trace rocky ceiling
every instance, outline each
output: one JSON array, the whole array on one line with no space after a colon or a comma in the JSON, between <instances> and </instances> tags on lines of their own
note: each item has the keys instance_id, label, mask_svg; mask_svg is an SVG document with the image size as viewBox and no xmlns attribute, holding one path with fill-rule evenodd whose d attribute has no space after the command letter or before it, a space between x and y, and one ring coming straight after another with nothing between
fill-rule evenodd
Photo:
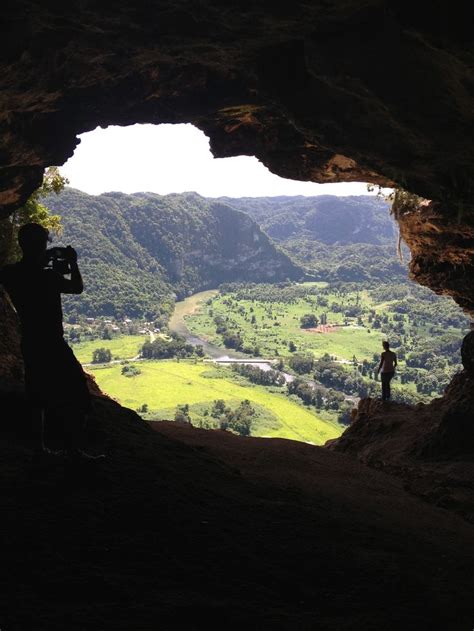
<instances>
[{"instance_id":1,"label":"rocky ceiling","mask_svg":"<svg viewBox=\"0 0 474 631\"><path fill-rule=\"evenodd\" d=\"M323 182L363 180L385 185L397 184L434 202L417 210L415 221L405 222L401 229L415 255L411 270L418 279L438 291L449 293L474 315L474 205L471 198L474 169L473 129L474 55L472 44L472 11L466 3L441 0L322 0L283 2L276 0L188 0L135 2L95 0L77 0L66 3L3 0L0 10L3 34L0 43L0 211L3 217L23 202L40 183L44 166L63 164L74 151L79 133L113 124L193 122L209 136L214 156L255 155L275 173L290 178Z\"/></svg>"}]
</instances>

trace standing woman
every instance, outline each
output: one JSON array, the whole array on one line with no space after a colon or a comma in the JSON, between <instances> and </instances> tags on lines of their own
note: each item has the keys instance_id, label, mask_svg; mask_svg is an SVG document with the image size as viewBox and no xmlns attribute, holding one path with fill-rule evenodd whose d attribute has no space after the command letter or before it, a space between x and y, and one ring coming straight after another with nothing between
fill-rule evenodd
<instances>
[{"instance_id":1,"label":"standing woman","mask_svg":"<svg viewBox=\"0 0 474 631\"><path fill-rule=\"evenodd\" d=\"M391 393L390 384L391 381L394 376L397 365L397 358L395 353L390 350L389 342L385 341L382 343L384 350L381 355L380 363L378 367L377 374L381 373L382 393L382 400L386 401L390 400Z\"/></svg>"}]
</instances>

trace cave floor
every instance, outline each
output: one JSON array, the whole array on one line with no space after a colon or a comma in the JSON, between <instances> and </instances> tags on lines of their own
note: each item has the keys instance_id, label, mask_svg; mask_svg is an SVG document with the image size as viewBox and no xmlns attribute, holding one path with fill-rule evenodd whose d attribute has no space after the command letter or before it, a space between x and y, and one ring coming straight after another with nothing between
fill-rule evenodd
<instances>
[{"instance_id":1,"label":"cave floor","mask_svg":"<svg viewBox=\"0 0 474 631\"><path fill-rule=\"evenodd\" d=\"M5 630L145 630L206 629L212 624L234 629L365 629L471 629L474 618L474 527L457 515L431 505L406 492L403 481L367 467L348 456L300 443L276 439L247 439L220 432L208 432L171 423L145 424L132 412L111 401L98 398L92 435L98 448L107 450L106 462L73 468L56 458L40 466L31 464L31 444L10 424L0 435L2 454L1 465L2 561L0 577L0 627Z\"/></svg>"}]
</instances>

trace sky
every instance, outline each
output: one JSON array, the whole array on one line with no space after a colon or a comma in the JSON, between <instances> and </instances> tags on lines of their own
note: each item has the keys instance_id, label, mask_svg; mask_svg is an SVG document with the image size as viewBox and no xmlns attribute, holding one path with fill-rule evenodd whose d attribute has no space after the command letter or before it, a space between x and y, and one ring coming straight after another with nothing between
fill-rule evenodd
<instances>
[{"instance_id":1,"label":"sky","mask_svg":"<svg viewBox=\"0 0 474 631\"><path fill-rule=\"evenodd\" d=\"M164 194L194 191L206 197L245 197L292 195L367 195L367 185L362 183L320 184L283 179L273 174L254 157L244 156L216 159L211 155L208 139L203 132L189 124L137 125L125 127L111 126L105 129L100 128L79 136L81 141L72 157L60 169L61 173L69 179L69 185L90 194L117 191L126 193L149 192Z\"/></svg>"}]
</instances>

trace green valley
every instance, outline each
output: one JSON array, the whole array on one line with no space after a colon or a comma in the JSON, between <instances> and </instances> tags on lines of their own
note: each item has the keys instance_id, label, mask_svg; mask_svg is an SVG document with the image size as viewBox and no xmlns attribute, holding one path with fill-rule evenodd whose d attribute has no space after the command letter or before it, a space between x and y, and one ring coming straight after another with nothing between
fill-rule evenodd
<instances>
[{"instance_id":1,"label":"green valley","mask_svg":"<svg viewBox=\"0 0 474 631\"><path fill-rule=\"evenodd\" d=\"M320 444L341 434L342 428L330 414L320 414L296 401L290 399L281 391L256 386L234 376L230 370L202 362L196 362L167 360L154 362L142 362L138 364L141 373L134 377L127 377L121 374L122 367L118 365L93 369L93 374L101 388L125 406L138 409L146 405L148 410L143 416L149 419L173 419L177 405L189 404L192 423L204 427L216 427L210 415L213 402L219 399L234 407L241 401L248 400L257 407L257 417L251 432L251 436L264 436L285 438Z\"/></svg>"},{"instance_id":2,"label":"green valley","mask_svg":"<svg viewBox=\"0 0 474 631\"><path fill-rule=\"evenodd\" d=\"M374 373L380 355L382 340L389 340L392 348L396 351L400 362L397 378L405 393L398 392L403 400L415 391L420 395L431 396L441 393L453 374L461 368L459 358L459 345L468 328L468 321L450 299L437 296L425 289L404 283L361 290L359 285L344 283L314 283L268 285L222 285L220 293L207 299L202 305L201 310L188 314L186 324L190 332L223 349L230 348L252 355L280 359L288 368L295 364L298 357L309 355L316 360L328 355L334 362L326 367L336 370L335 361L342 365L346 371L354 373L360 383L344 393L358 396L375 393ZM305 326L304 318L312 318L312 326Z\"/></svg>"},{"instance_id":3,"label":"green valley","mask_svg":"<svg viewBox=\"0 0 474 631\"><path fill-rule=\"evenodd\" d=\"M174 418L205 428L223 428L247 435L277 436L317 443L339 434L351 418L351 410L361 397L381 395L376 372L383 340L388 340L400 360L392 391L395 400L413 403L437 397L460 367L459 346L470 324L454 302L408 281L406 265L396 255L397 227L388 210L387 201L376 197L299 197L206 199L194 193L166 195L109 193L94 197L68 188L61 195L48 199L51 210L61 215L64 228L62 242L77 245L86 288L83 296L65 298L66 334L81 362L92 370L100 387L125 405L138 409L145 419ZM229 366L222 365L226 356L241 361ZM268 362L253 364L253 358L263 358Z\"/></svg>"},{"instance_id":4,"label":"green valley","mask_svg":"<svg viewBox=\"0 0 474 631\"><path fill-rule=\"evenodd\" d=\"M119 336L108 339L91 340L78 343L74 345L74 353L78 359L83 364L89 364L93 362L93 351L99 348L104 348L111 351L112 360L120 360L134 358L138 356L143 345L148 337L141 335L131 335L129 336Z\"/></svg>"}]
</instances>

